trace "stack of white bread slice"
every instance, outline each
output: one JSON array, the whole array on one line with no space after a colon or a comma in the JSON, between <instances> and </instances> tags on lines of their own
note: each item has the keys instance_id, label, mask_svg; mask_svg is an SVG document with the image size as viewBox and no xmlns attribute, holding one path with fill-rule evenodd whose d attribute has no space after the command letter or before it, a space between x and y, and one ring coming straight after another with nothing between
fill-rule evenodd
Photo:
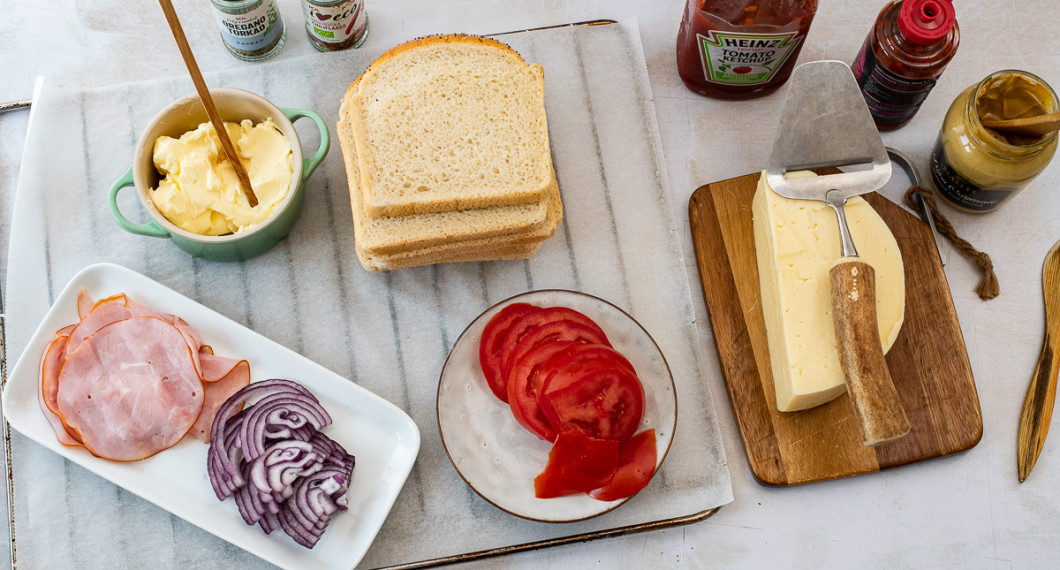
<instances>
[{"instance_id":1,"label":"stack of white bread slice","mask_svg":"<svg viewBox=\"0 0 1060 570\"><path fill-rule=\"evenodd\" d=\"M447 262L524 259L536 254L542 242L553 235L562 218L562 205L551 158L544 104L544 74L540 65L529 65L509 46L491 39L465 35L441 35L413 40L387 51L353 82L343 98L337 127L349 184L358 260L369 272Z\"/></svg>"}]
</instances>

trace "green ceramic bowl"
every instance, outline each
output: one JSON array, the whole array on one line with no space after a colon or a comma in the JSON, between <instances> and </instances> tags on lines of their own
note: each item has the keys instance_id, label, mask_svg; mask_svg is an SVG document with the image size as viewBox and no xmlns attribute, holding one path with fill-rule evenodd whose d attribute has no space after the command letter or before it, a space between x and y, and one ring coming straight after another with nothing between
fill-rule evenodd
<instances>
[{"instance_id":1,"label":"green ceramic bowl","mask_svg":"<svg viewBox=\"0 0 1060 570\"><path fill-rule=\"evenodd\" d=\"M132 167L109 189L109 204L113 217L124 230L137 235L169 239L177 246L193 256L214 261L230 261L245 260L264 253L289 234L302 208L305 182L328 153L330 136L326 125L320 116L309 110L277 107L258 95L238 89L221 88L210 91L221 117L227 121L250 119L256 123L270 117L291 143L293 154L292 187L270 217L249 230L221 236L205 236L186 231L169 222L156 208L148 194L149 190L157 186L160 176L153 164L153 151L155 140L164 135L175 138L209 120L205 110L194 93L176 101L164 109L151 120L138 142ZM116 197L122 188L135 186L141 205L153 220L142 224L131 222L119 210ZM312 156L304 158L301 144L293 122L304 117L315 121L320 133L320 146Z\"/></svg>"}]
</instances>

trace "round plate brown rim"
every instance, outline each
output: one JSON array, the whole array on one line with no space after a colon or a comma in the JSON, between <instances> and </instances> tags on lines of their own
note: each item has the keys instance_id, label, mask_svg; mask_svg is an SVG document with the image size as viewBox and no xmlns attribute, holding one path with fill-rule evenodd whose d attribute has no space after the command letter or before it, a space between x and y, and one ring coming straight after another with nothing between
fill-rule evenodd
<instances>
[{"instance_id":1,"label":"round plate brown rim","mask_svg":"<svg viewBox=\"0 0 1060 570\"><path fill-rule=\"evenodd\" d=\"M597 517L613 510L624 504L636 494L617 501L614 505L588 516L568 519L544 519L526 515L501 506L473 485L465 476L454 459L446 441L439 408L443 380L452 355L479 321L489 314L524 297L551 293L583 297L597 301L609 307L625 318L643 333L657 352L667 373L673 398L673 429L666 440L666 446L657 462L653 476L659 471L672 445L678 417L678 406L676 388L671 370L663 352L651 334L634 318L628 312L607 300L588 293L563 289L539 289L524 292L509 297L490 306L470 321L450 348L439 374L438 389L436 393L436 422L446 455L454 469L467 486L483 499L500 510L521 518L538 522L553 523L566 523L582 521ZM480 373L474 377L484 383ZM610 503L601 500L600 505Z\"/></svg>"}]
</instances>

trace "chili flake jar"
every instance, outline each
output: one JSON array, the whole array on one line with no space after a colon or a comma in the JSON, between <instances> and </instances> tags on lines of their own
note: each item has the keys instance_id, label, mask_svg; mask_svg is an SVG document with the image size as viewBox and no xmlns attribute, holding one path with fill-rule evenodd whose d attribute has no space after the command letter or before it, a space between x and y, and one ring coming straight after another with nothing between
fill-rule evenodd
<instances>
[{"instance_id":1,"label":"chili flake jar","mask_svg":"<svg viewBox=\"0 0 1060 570\"><path fill-rule=\"evenodd\" d=\"M235 57L247 61L258 61L266 59L276 54L284 44L286 33L282 17L273 0L211 0L224 44Z\"/></svg>"},{"instance_id":2,"label":"chili flake jar","mask_svg":"<svg viewBox=\"0 0 1060 570\"><path fill-rule=\"evenodd\" d=\"M365 9L364 0L302 0L301 4L305 22L306 32L313 46L320 51L334 51L358 47L366 40L368 28L368 19Z\"/></svg>"},{"instance_id":3,"label":"chili flake jar","mask_svg":"<svg viewBox=\"0 0 1060 570\"><path fill-rule=\"evenodd\" d=\"M930 160L931 177L937 194L946 202L960 210L976 213L991 212L1013 196L1046 168L1056 151L1058 136L1056 130L1040 137L1025 137L983 127L982 120L1014 119L1056 112L1060 106L1057 95L1050 86L1039 77L1025 71L1003 70L992 74L958 95L946 114Z\"/></svg>"}]
</instances>

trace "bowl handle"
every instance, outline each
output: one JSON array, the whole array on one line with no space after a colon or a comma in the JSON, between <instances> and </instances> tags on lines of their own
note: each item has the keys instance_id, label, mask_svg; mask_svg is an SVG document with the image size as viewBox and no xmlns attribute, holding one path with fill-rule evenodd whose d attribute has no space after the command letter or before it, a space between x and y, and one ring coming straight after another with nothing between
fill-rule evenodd
<instances>
[{"instance_id":1,"label":"bowl handle","mask_svg":"<svg viewBox=\"0 0 1060 570\"><path fill-rule=\"evenodd\" d=\"M300 118L307 117L313 120L316 124L320 133L320 145L315 154L308 158L303 159L302 181L308 179L327 154L330 146L330 135L327 126L321 117L316 113L310 110L295 108L280 108L284 114L292 123L296 121Z\"/></svg>"},{"instance_id":2,"label":"bowl handle","mask_svg":"<svg viewBox=\"0 0 1060 570\"><path fill-rule=\"evenodd\" d=\"M117 204L117 195L120 190L126 187L134 186L133 175L133 169L130 167L126 173L112 185L109 194L109 205L112 215L118 224L125 230L131 233L146 236L162 238L169 238L170 234L163 228L153 221L143 224L137 224L130 221L121 213Z\"/></svg>"}]
</instances>

